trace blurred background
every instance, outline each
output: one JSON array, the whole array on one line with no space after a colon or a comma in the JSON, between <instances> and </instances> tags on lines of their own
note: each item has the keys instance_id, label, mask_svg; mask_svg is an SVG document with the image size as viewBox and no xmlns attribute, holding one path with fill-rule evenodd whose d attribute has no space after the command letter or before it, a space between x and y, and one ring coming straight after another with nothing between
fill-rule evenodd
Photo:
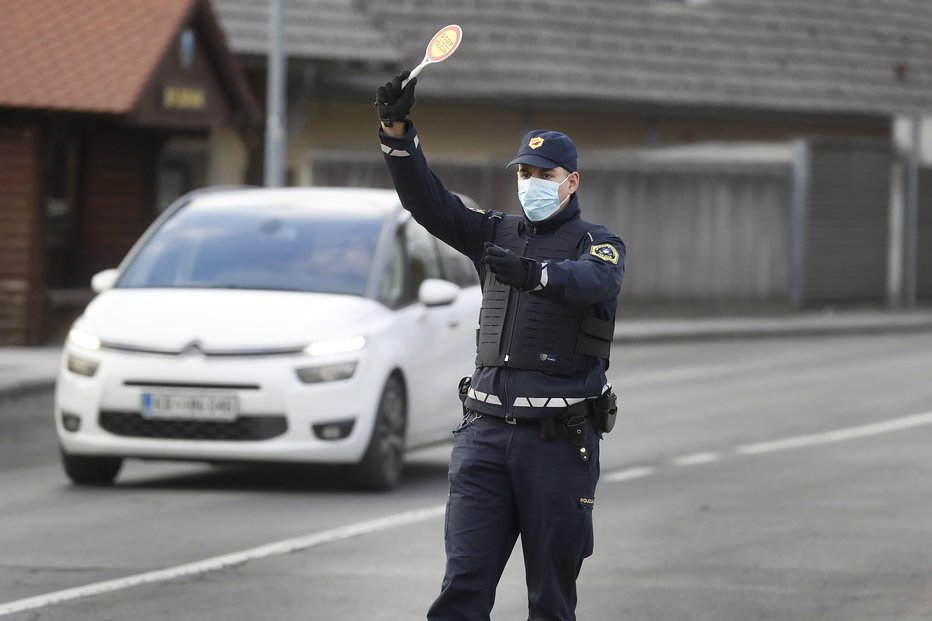
<instances>
[{"instance_id":1,"label":"blurred background","mask_svg":"<svg viewBox=\"0 0 932 621\"><path fill-rule=\"evenodd\" d=\"M433 167L451 189L468 193L484 207L515 213L514 178L502 168L527 129L542 127L568 132L579 145L583 215L618 232L628 244L628 269L622 300L623 314L781 312L828 307L908 308L932 299L932 5L926 0L577 0L556 4L527 0L286 0L285 9L284 184L391 187L375 136L374 89L401 70L415 67L430 36L443 24L460 23L465 43L450 60L423 73L413 117ZM89 277L116 265L149 223L179 195L201 186L263 184L270 15L268 3L243 0L3 0L0 43L0 345L38 345L57 340L91 297Z\"/></svg>"}]
</instances>

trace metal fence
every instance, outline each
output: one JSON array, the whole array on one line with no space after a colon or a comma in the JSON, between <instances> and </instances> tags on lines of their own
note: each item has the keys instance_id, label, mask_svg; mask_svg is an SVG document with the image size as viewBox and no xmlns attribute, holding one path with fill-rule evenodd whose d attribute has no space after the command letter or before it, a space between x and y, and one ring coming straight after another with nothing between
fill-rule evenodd
<instances>
[{"instance_id":1,"label":"metal fence","mask_svg":"<svg viewBox=\"0 0 932 621\"><path fill-rule=\"evenodd\" d=\"M821 139L807 142L797 152L797 166L806 168L804 172L798 173L795 182L803 186L795 199L792 235L797 242L798 264L793 268L790 296L795 303L826 303L860 301L882 301L886 298L890 239L889 214L891 171L894 155L890 143L875 140Z\"/></svg>"},{"instance_id":2,"label":"metal fence","mask_svg":"<svg viewBox=\"0 0 932 621\"><path fill-rule=\"evenodd\" d=\"M921 169L919 176L918 201L917 252L916 287L917 297L925 299L932 299L932 169Z\"/></svg>"},{"instance_id":3,"label":"metal fence","mask_svg":"<svg viewBox=\"0 0 932 621\"><path fill-rule=\"evenodd\" d=\"M883 301L886 293L888 226L891 150L883 141L810 140L772 146L768 156L746 157L746 149L722 147L710 158L708 151L681 151L678 155L658 157L656 151L592 154L581 160L580 202L586 219L603 224L624 238L627 248L626 275L623 298L628 301L722 303L790 303L797 306L848 301ZM513 176L497 161L432 162L433 169L449 189L471 195L481 206L511 213L519 212ZM323 151L310 160L313 185L392 186L381 157ZM925 178L926 195L932 197L932 180ZM932 241L920 242L927 257ZM928 290L929 266L921 286Z\"/></svg>"},{"instance_id":4,"label":"metal fence","mask_svg":"<svg viewBox=\"0 0 932 621\"><path fill-rule=\"evenodd\" d=\"M749 302L786 300L788 278L789 218L789 166L771 166L702 165L677 163L664 165L603 161L585 171L580 196L587 217L616 231L625 239L628 255L624 296L631 300L713 302L733 301Z\"/></svg>"}]
</instances>

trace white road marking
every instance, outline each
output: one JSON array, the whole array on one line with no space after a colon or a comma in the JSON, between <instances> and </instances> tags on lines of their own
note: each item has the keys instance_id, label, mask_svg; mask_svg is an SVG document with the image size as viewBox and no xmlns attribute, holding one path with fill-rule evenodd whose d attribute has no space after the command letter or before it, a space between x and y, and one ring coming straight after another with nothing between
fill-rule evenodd
<instances>
[{"instance_id":1,"label":"white road marking","mask_svg":"<svg viewBox=\"0 0 932 621\"><path fill-rule=\"evenodd\" d=\"M918 414L880 422L814 434L739 446L735 449L734 454L748 456L817 445L851 440L909 429L932 424L932 412ZM701 452L680 456L672 459L670 463L675 466L692 466L718 462L725 457L719 452ZM654 468L646 467L636 467L607 474L602 480L616 482L646 477L654 473Z\"/></svg>"},{"instance_id":2,"label":"white road marking","mask_svg":"<svg viewBox=\"0 0 932 621\"><path fill-rule=\"evenodd\" d=\"M697 453L679 457L672 460L673 465L680 466L688 466L706 464L715 462L721 459L721 454L716 452L707 452L703 453Z\"/></svg>"},{"instance_id":3,"label":"white road marking","mask_svg":"<svg viewBox=\"0 0 932 621\"><path fill-rule=\"evenodd\" d=\"M19 600L0 605L0 616L7 615L73 600L116 591L136 586L166 581L216 571L255 560L292 553L321 545L429 520L444 514L445 506L441 505L396 514L304 536L290 539L204 560L169 568L91 584Z\"/></svg>"},{"instance_id":4,"label":"white road marking","mask_svg":"<svg viewBox=\"0 0 932 621\"><path fill-rule=\"evenodd\" d=\"M611 473L602 477L603 480L610 482L617 482L635 479L649 476L654 473L654 468L648 467L636 467L622 470Z\"/></svg>"},{"instance_id":5,"label":"white road marking","mask_svg":"<svg viewBox=\"0 0 932 621\"><path fill-rule=\"evenodd\" d=\"M166 581L210 572L264 558L292 553L325 544L425 521L444 514L445 506L441 505L392 515L301 537L286 540L175 567L148 572L0 604L0 617L73 600L116 591L140 585ZM739 446L734 452L740 455L752 455L863 438L932 424L932 411L920 414L827 432ZM651 467L633 467L608 474L602 477L604 481L618 482L642 478L654 474L655 469ZM718 452L688 454L672 460L675 465L682 466L715 462L722 458Z\"/></svg>"},{"instance_id":6,"label":"white road marking","mask_svg":"<svg viewBox=\"0 0 932 621\"><path fill-rule=\"evenodd\" d=\"M771 452L856 439L903 430L926 425L932 424L932 412L925 413L864 425L815 434L788 438L780 440L744 445L737 448L736 452L741 455L753 455Z\"/></svg>"}]
</instances>

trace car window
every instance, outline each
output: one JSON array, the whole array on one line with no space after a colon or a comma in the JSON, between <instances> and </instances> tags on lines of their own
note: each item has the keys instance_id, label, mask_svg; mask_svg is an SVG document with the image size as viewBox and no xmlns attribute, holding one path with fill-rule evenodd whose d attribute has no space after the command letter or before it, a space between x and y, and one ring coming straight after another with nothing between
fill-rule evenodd
<instances>
[{"instance_id":1,"label":"car window","mask_svg":"<svg viewBox=\"0 0 932 621\"><path fill-rule=\"evenodd\" d=\"M448 245L438 241L442 265L444 270L444 278L462 287L466 287L479 284L478 274L471 260Z\"/></svg>"},{"instance_id":2,"label":"car window","mask_svg":"<svg viewBox=\"0 0 932 621\"><path fill-rule=\"evenodd\" d=\"M408 261L406 273L407 281L406 290L409 300L416 299L419 286L426 278L441 278L442 274L435 239L419 224L411 219L405 226L405 237Z\"/></svg>"},{"instance_id":3,"label":"car window","mask_svg":"<svg viewBox=\"0 0 932 621\"><path fill-rule=\"evenodd\" d=\"M223 209L183 210L164 224L135 257L124 272L117 286L135 288L209 288L266 289L364 295L372 268L372 260L382 226L382 219L348 214L335 216L330 212L322 215L296 208L259 208L252 209Z\"/></svg>"},{"instance_id":4,"label":"car window","mask_svg":"<svg viewBox=\"0 0 932 621\"><path fill-rule=\"evenodd\" d=\"M394 239L390 257L386 264L379 287L378 298L382 303L391 308L397 308L403 304L405 296L405 267L406 259L404 236L399 232Z\"/></svg>"}]
</instances>

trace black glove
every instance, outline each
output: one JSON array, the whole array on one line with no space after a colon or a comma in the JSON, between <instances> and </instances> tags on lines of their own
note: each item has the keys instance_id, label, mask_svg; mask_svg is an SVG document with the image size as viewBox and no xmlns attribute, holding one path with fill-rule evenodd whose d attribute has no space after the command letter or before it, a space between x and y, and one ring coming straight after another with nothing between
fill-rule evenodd
<instances>
[{"instance_id":1,"label":"black glove","mask_svg":"<svg viewBox=\"0 0 932 621\"><path fill-rule=\"evenodd\" d=\"M377 109L380 121L391 127L394 121L403 121L415 105L416 98L414 92L417 81L416 77L409 81L402 91L401 83L410 75L410 71L404 71L383 86L377 88L375 105Z\"/></svg>"},{"instance_id":2,"label":"black glove","mask_svg":"<svg viewBox=\"0 0 932 621\"><path fill-rule=\"evenodd\" d=\"M484 254L482 260L490 271L495 274L496 278L499 282L516 288L523 291L527 291L536 287L540 281L541 266L539 262L531 259L519 257L509 250L486 241Z\"/></svg>"}]
</instances>

